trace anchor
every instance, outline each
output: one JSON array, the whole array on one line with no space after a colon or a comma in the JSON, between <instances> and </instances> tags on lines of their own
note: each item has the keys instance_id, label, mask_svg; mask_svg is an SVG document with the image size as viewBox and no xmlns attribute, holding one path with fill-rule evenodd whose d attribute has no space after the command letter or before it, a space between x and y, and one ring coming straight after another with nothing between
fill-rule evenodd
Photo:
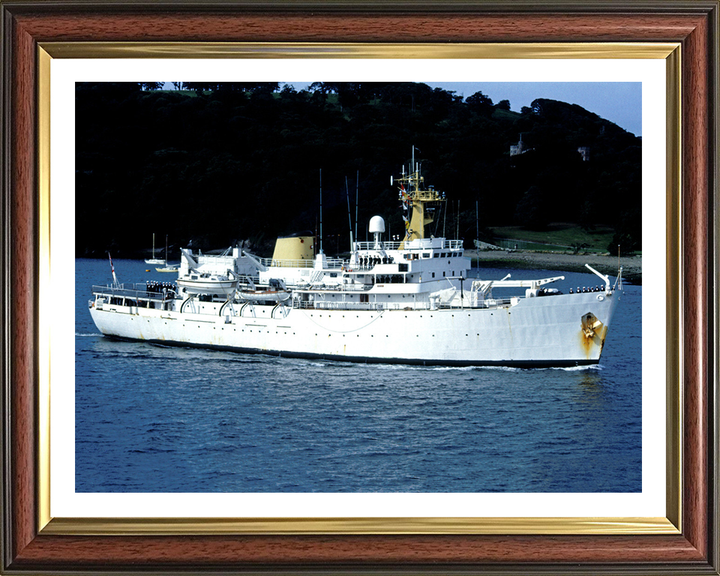
<instances>
[{"instance_id":1,"label":"anchor","mask_svg":"<svg viewBox=\"0 0 720 576\"><path fill-rule=\"evenodd\" d=\"M584 336L588 339L594 338L597 334L599 330L603 325L603 323L597 319L595 315L591 313L588 313L582 316L582 329Z\"/></svg>"}]
</instances>

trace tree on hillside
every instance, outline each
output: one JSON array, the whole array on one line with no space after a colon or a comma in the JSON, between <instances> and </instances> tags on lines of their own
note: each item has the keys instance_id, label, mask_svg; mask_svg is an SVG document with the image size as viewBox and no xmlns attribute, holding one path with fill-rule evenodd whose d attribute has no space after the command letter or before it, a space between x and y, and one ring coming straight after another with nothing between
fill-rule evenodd
<instances>
[{"instance_id":1,"label":"tree on hillside","mask_svg":"<svg viewBox=\"0 0 720 576\"><path fill-rule=\"evenodd\" d=\"M491 99L480 91L479 91L466 98L466 102L468 106L472 111L484 116L489 116L493 110L493 103Z\"/></svg>"}]
</instances>

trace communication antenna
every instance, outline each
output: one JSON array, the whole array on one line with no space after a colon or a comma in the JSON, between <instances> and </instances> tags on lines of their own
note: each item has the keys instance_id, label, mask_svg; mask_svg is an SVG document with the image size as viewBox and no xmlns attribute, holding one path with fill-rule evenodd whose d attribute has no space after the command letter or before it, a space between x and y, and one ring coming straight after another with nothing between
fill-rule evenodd
<instances>
[{"instance_id":1,"label":"communication antenna","mask_svg":"<svg viewBox=\"0 0 720 576\"><path fill-rule=\"evenodd\" d=\"M477 199L476 202L476 239L479 240L479 204Z\"/></svg>"},{"instance_id":2,"label":"communication antenna","mask_svg":"<svg viewBox=\"0 0 720 576\"><path fill-rule=\"evenodd\" d=\"M456 235L456 239L460 239L459 231L460 225L460 200L458 199L457 209L457 213L456 230L457 230Z\"/></svg>"},{"instance_id":3,"label":"communication antenna","mask_svg":"<svg viewBox=\"0 0 720 576\"><path fill-rule=\"evenodd\" d=\"M320 206L319 204L320 210L320 253L323 254L323 240L322 217L322 168L319 171L319 186Z\"/></svg>"},{"instance_id":4,"label":"communication antenna","mask_svg":"<svg viewBox=\"0 0 720 576\"><path fill-rule=\"evenodd\" d=\"M346 191L347 202L348 208L349 230L350 236L350 251L352 252L354 244L353 237L353 232L351 215L351 211L349 193L348 182L347 177L345 177Z\"/></svg>"},{"instance_id":5,"label":"communication antenna","mask_svg":"<svg viewBox=\"0 0 720 576\"><path fill-rule=\"evenodd\" d=\"M479 203L477 199L476 202L476 246L475 246L478 258L477 264L479 269L479 213Z\"/></svg>"},{"instance_id":6,"label":"communication antenna","mask_svg":"<svg viewBox=\"0 0 720 576\"><path fill-rule=\"evenodd\" d=\"M355 231L354 229L355 234L354 235L356 239L358 237L357 233L358 219L358 209L359 187L359 170L357 170L356 179L356 186L355 217Z\"/></svg>"},{"instance_id":7,"label":"communication antenna","mask_svg":"<svg viewBox=\"0 0 720 576\"><path fill-rule=\"evenodd\" d=\"M447 208L446 206L444 210L443 225L443 238L447 238L446 234L446 230L447 212Z\"/></svg>"}]
</instances>

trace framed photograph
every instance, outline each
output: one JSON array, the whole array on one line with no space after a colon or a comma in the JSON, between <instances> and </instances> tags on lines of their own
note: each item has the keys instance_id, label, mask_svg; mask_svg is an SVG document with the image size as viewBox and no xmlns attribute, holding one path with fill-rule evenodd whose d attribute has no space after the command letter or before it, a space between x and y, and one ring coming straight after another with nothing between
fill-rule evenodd
<instances>
[{"instance_id":1,"label":"framed photograph","mask_svg":"<svg viewBox=\"0 0 720 576\"><path fill-rule=\"evenodd\" d=\"M422 3L193 3L59 3L3 2L2 166L3 428L3 572L11 573L182 572L332 573L411 572L530 573L539 572L628 573L632 571L719 573L717 379L717 2L664 2L649 7L620 2L528 5L464 2L432 6ZM531 457L514 480L478 485L462 483L463 449L434 462L457 481L445 484L411 467L399 472L379 464L372 482L326 452L327 479L310 478L302 465L302 447L282 430L268 457L254 451L250 436L222 441L247 443L248 468L244 485L223 484L222 457L204 481L184 483L210 454L224 451L209 437L198 452L179 458L146 458L139 443L132 461L117 463L110 438L118 421L134 409L108 387L93 397L92 384L119 380L78 358L77 341L83 336L72 301L90 298L76 286L77 222L80 202L93 202L93 162L103 162L99 124L86 123L89 105L99 119L108 113L101 105L117 88L170 81L200 95L203 82L285 83L288 100L305 83L332 92L342 82L437 83L436 95L463 81L479 107L487 103L477 82L587 83L594 91L632 85L642 96L642 313L636 333L643 361L627 362L640 399L635 409L636 467L584 456L601 473L580 475L578 482L534 483ZM286 402L288 412L303 405L294 394L268 399L268 410L248 385L232 402L245 403L269 417ZM88 426L86 407L102 408L103 397L117 405L101 426ZM122 212L133 234L150 236L153 217L132 218L133 209ZM120 483L94 478L94 471L115 465L129 470ZM137 425L160 438L178 432L157 419ZM211 398L218 390L186 387L178 375L175 393ZM377 419L369 429L352 428L360 437L393 433ZM176 149L164 148L155 157L185 165L189 159ZM593 382L586 381L580 402L602 403ZM141 359L162 379L167 356ZM238 159L217 156L211 160L226 174ZM328 399L317 398L314 405L333 421ZM81 229L104 232L96 214ZM313 422L310 414L295 419L298 432ZM244 364L242 386L253 381L253 367ZM348 117L350 101L328 100ZM261 468L273 480L254 490ZM162 403L162 395L149 389L145 402ZM176 181L148 185L168 187L167 210ZM595 337L597 317L582 326ZM403 221L388 220L390 238ZM154 114L173 114L157 100ZM347 212L352 236L349 186L346 182ZM218 100L201 113L208 122ZM288 364L273 368L286 380ZM251 125L237 116L227 126ZM119 303L95 298L88 306ZM371 284L393 284L390 274ZM335 402L352 390L338 387ZM522 132L513 153L523 153ZM158 306L151 294L142 307ZM221 412L232 427L232 410ZM585 147L577 162L594 153ZM495 104L501 116L511 106ZM545 433L553 439L552 416ZM235 185L218 175L218 185ZM204 218L200 202L193 216ZM306 375L322 367L305 365Z\"/></svg>"}]
</instances>

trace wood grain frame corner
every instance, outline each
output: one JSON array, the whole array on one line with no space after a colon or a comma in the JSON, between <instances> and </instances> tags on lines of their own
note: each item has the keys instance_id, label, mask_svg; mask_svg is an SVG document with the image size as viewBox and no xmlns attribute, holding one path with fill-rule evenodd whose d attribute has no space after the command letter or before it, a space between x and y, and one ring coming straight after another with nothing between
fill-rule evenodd
<instances>
[{"instance_id":1,"label":"wood grain frame corner","mask_svg":"<svg viewBox=\"0 0 720 576\"><path fill-rule=\"evenodd\" d=\"M428 573L453 571L495 573L685 573L718 574L718 341L717 242L718 194L717 99L718 57L718 1L511 3L454 1L439 5L423 2L233 2L153 1L118 2L10 0L2 3L2 83L0 87L2 131L0 269L2 336L2 554L0 572L23 574L42 572L195 571L278 573ZM54 535L38 531L39 508L37 446L42 434L36 412L43 351L39 350L39 279L47 266L39 252L42 155L39 151L38 45L45 42L253 42L396 42L401 29L403 43L550 42L677 42L681 44L681 136L675 153L682 158L682 170L675 174L681 188L681 205L670 213L669 230L675 226L682 252L677 255L681 276L675 290L680 299L676 307L680 378L677 401L683 426L677 449L682 456L680 501L682 533L658 535L378 535L305 534L301 535Z\"/></svg>"}]
</instances>

